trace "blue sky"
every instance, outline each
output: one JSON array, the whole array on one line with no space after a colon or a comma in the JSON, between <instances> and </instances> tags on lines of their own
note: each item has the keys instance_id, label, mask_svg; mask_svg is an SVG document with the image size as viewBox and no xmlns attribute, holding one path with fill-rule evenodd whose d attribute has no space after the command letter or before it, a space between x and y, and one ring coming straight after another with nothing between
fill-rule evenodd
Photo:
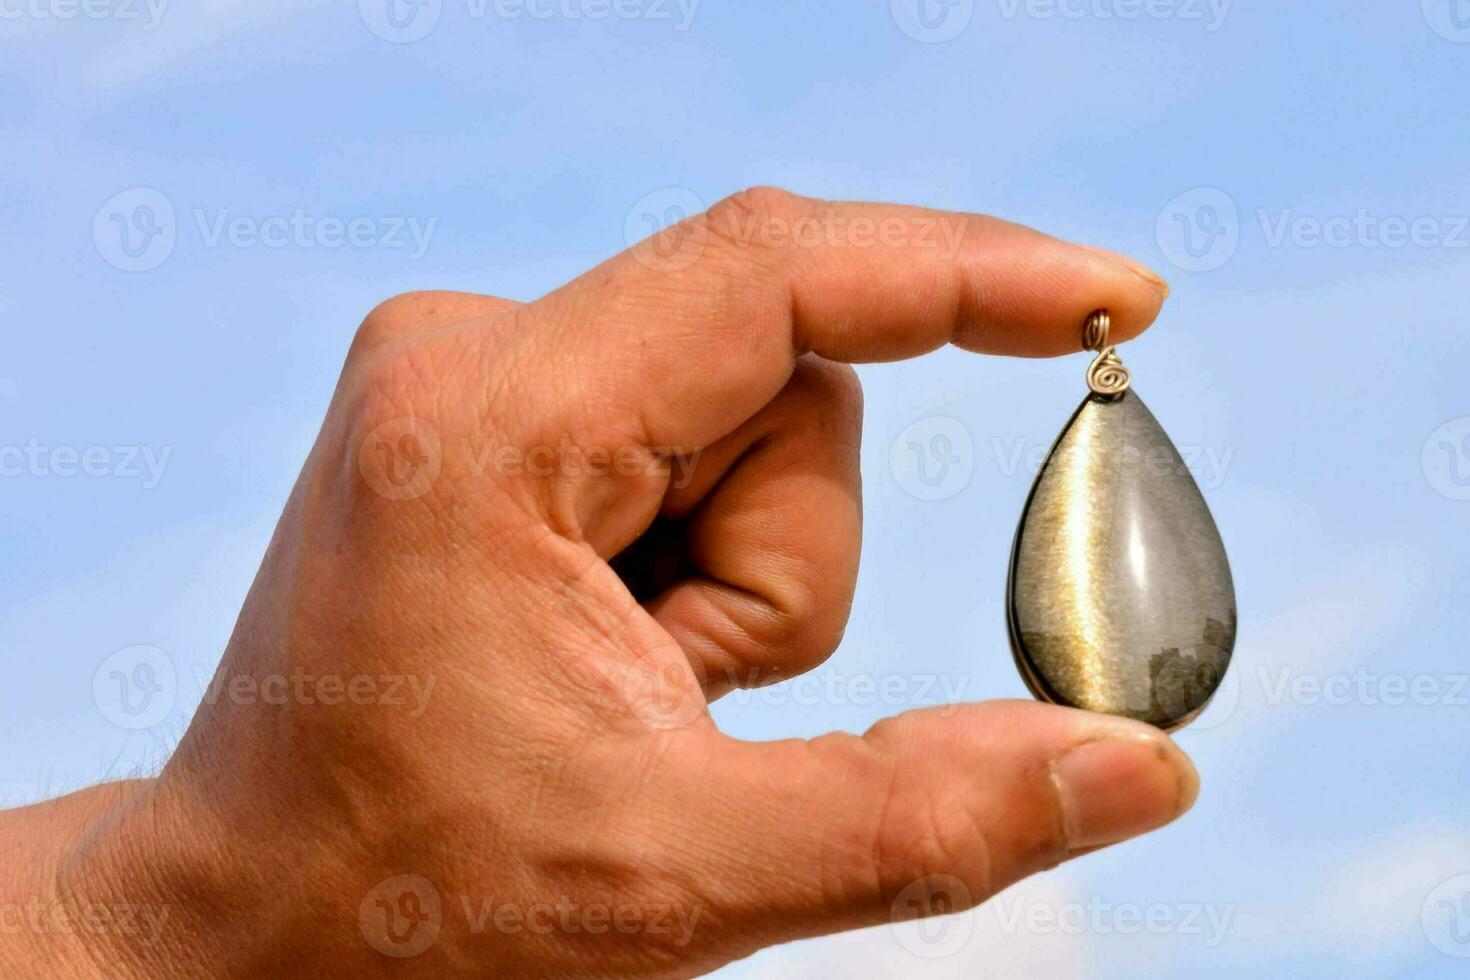
<instances>
[{"instance_id":1,"label":"blue sky","mask_svg":"<svg viewBox=\"0 0 1470 980\"><path fill-rule=\"evenodd\" d=\"M765 182L824 197L882 199L993 213L1140 257L1169 277L1175 291L1155 329L1124 352L1140 393L1195 466L1233 560L1242 623L1235 667L1218 703L1181 738L1203 773L1201 801L1178 826L1028 881L927 942L908 926L773 949L727 971L728 977L1459 975L1470 952L1470 878L1470 689L1465 688L1470 514L1470 333L1463 327L1470 244L1470 4L1457 0L1264 3L1197 0L884 0L865 4L628 0L606 17L596 1L432 0L389 21L383 1L101 0L84 16L64 0L0 0L0 321L7 355L0 365L0 638L9 670L0 691L0 796L17 803L160 763L180 733L222 648L284 498L311 442L356 322L381 298L411 288L462 288L531 299L621 248L644 214ZM1010 662L1001 600L1008 547L1034 466L1081 395L1086 361L986 361L948 350L902 365L865 367L865 559L849 637L812 686L735 696L716 708L726 729L752 739L853 728L919 703L1025 694ZM105 661L139 645L174 675L148 726L130 729L93 682ZM890 696L871 697L862 679L887 679Z\"/></svg>"}]
</instances>

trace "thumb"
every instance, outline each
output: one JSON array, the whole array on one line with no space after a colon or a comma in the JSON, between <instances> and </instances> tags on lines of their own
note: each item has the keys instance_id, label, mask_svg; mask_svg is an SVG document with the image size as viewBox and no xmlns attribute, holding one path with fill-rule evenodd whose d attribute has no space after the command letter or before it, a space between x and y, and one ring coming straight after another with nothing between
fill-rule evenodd
<instances>
[{"instance_id":1,"label":"thumb","mask_svg":"<svg viewBox=\"0 0 1470 980\"><path fill-rule=\"evenodd\" d=\"M1193 805L1199 782L1191 762L1164 732L1138 722L1030 702L1007 701L915 711L881 722L862 737L835 734L809 741L736 743L706 806L726 811L712 825L725 827L732 837L705 850L718 866L708 869L710 881L734 907L726 910L731 926L767 944L972 907L1021 878L1091 850L1164 826Z\"/></svg>"}]
</instances>

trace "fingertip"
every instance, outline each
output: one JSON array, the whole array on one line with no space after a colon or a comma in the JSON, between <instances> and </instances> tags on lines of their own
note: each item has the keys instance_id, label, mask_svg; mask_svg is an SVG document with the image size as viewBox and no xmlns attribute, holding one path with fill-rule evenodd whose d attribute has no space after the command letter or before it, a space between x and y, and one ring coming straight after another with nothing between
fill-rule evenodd
<instances>
[{"instance_id":1,"label":"fingertip","mask_svg":"<svg viewBox=\"0 0 1470 980\"><path fill-rule=\"evenodd\" d=\"M1109 343L1118 344L1136 338L1154 323L1171 292L1169 284L1162 276L1144 264L1119 253L1090 246L1082 246L1108 264L1111 273L1105 290L1116 297L1112 304L1102 303L1098 308L1107 308L1112 318L1113 328Z\"/></svg>"},{"instance_id":2,"label":"fingertip","mask_svg":"<svg viewBox=\"0 0 1470 980\"><path fill-rule=\"evenodd\" d=\"M979 352L1028 357L1057 357L1084 350L1084 326L1091 313L1105 309L1111 316L1110 344L1119 344L1137 337L1155 321L1170 290L1166 282L1153 270L1117 252L1060 239L1023 226L993 221L986 223L987 235L975 237L966 287L971 290L970 302L960 306L962 312L952 340L961 348Z\"/></svg>"},{"instance_id":3,"label":"fingertip","mask_svg":"<svg viewBox=\"0 0 1470 980\"><path fill-rule=\"evenodd\" d=\"M1188 756L1163 732L1139 724L1115 725L1109 723L1053 760L1050 769L1069 851L1076 852L1120 842L1168 825L1189 809L1198 797L1199 776Z\"/></svg>"},{"instance_id":4,"label":"fingertip","mask_svg":"<svg viewBox=\"0 0 1470 980\"><path fill-rule=\"evenodd\" d=\"M1198 771L1190 756L1181 749L1172 739L1165 736L1167 742L1175 756L1174 763L1177 767L1179 779L1177 810L1177 815L1182 815L1192 809L1199 796L1201 783Z\"/></svg>"}]
</instances>

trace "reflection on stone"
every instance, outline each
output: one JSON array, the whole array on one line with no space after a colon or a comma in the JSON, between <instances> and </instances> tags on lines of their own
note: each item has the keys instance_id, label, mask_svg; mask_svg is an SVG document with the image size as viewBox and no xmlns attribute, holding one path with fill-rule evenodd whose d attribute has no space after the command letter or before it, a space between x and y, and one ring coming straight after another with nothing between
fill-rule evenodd
<instances>
[{"instance_id":1,"label":"reflection on stone","mask_svg":"<svg viewBox=\"0 0 1470 980\"><path fill-rule=\"evenodd\" d=\"M1074 416L1039 475L1017 533L1009 583L1008 616L1016 661L1033 692L1043 700L1137 718L1169 729L1185 723L1204 707L1224 676L1235 642L1236 612L1228 562L1212 517L1178 453L1136 394L1130 392L1116 399L1087 398Z\"/></svg>"}]
</instances>

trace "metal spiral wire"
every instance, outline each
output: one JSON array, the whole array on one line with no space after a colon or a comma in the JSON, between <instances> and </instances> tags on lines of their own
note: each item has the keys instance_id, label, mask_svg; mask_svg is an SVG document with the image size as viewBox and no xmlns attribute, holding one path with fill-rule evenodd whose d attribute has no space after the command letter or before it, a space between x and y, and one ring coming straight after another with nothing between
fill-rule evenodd
<instances>
[{"instance_id":1,"label":"metal spiral wire","mask_svg":"<svg viewBox=\"0 0 1470 980\"><path fill-rule=\"evenodd\" d=\"M1106 347L1110 331L1111 321L1110 315L1107 310L1098 310L1089 315L1084 325L1083 339L1084 349L1100 352Z\"/></svg>"},{"instance_id":2,"label":"metal spiral wire","mask_svg":"<svg viewBox=\"0 0 1470 980\"><path fill-rule=\"evenodd\" d=\"M1084 349L1098 352L1098 356L1089 367L1086 377L1089 387L1095 394L1106 397L1116 397L1127 391L1131 385L1131 375L1116 353L1116 349L1108 344L1111 322L1109 313L1105 310L1097 310L1088 317L1083 327L1083 341Z\"/></svg>"}]
</instances>

